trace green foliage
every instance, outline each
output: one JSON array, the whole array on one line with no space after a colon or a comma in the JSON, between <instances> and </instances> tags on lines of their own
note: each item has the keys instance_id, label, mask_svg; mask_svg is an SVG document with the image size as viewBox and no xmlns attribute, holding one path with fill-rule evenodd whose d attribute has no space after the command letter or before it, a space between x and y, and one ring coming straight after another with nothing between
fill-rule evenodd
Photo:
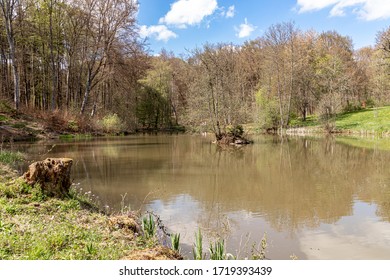
<instances>
[{"instance_id":1,"label":"green foliage","mask_svg":"<svg viewBox=\"0 0 390 280\"><path fill-rule=\"evenodd\" d=\"M373 99L369 98L366 100L366 108L374 108L376 105L376 103Z\"/></svg>"},{"instance_id":2,"label":"green foliage","mask_svg":"<svg viewBox=\"0 0 390 280\"><path fill-rule=\"evenodd\" d=\"M309 127L321 125L320 124L318 117L314 115L309 115L311 116L307 116L305 121L301 118L294 118L290 120L290 127Z\"/></svg>"},{"instance_id":3,"label":"green foliage","mask_svg":"<svg viewBox=\"0 0 390 280\"><path fill-rule=\"evenodd\" d=\"M25 194L30 195L30 199L35 202L42 202L46 200L47 199L47 195L44 192L42 188L39 184L34 184L36 185L32 186L24 182L23 182L19 184L21 188L21 194Z\"/></svg>"},{"instance_id":4,"label":"green foliage","mask_svg":"<svg viewBox=\"0 0 390 280\"><path fill-rule=\"evenodd\" d=\"M358 104L348 103L347 106L344 107L343 110L344 113L356 112L361 110L363 109L361 105L362 104Z\"/></svg>"},{"instance_id":5,"label":"green foliage","mask_svg":"<svg viewBox=\"0 0 390 280\"><path fill-rule=\"evenodd\" d=\"M109 114L103 117L102 122L102 126L105 132L112 133L116 133L120 132L123 128L123 124L121 120L118 115L114 113L115 114Z\"/></svg>"},{"instance_id":6,"label":"green foliage","mask_svg":"<svg viewBox=\"0 0 390 280\"><path fill-rule=\"evenodd\" d=\"M79 126L77 121L75 120L69 120L68 123L68 129L69 129L75 132L79 131Z\"/></svg>"},{"instance_id":7,"label":"green foliage","mask_svg":"<svg viewBox=\"0 0 390 280\"><path fill-rule=\"evenodd\" d=\"M225 247L224 240L217 240L214 244L210 244L210 249L209 247L210 255L210 259L213 260L225 260L226 258Z\"/></svg>"},{"instance_id":8,"label":"green foliage","mask_svg":"<svg viewBox=\"0 0 390 280\"><path fill-rule=\"evenodd\" d=\"M171 244L172 250L179 252L180 250L180 233L178 234L171 234Z\"/></svg>"},{"instance_id":9,"label":"green foliage","mask_svg":"<svg viewBox=\"0 0 390 280\"><path fill-rule=\"evenodd\" d=\"M23 155L19 152L15 152L3 150L0 150L0 163L9 164L13 164L15 163L23 160Z\"/></svg>"},{"instance_id":10,"label":"green foliage","mask_svg":"<svg viewBox=\"0 0 390 280\"><path fill-rule=\"evenodd\" d=\"M203 260L203 249L202 236L201 231L199 228L198 233L195 233L195 242L193 250L193 254L194 260Z\"/></svg>"},{"instance_id":11,"label":"green foliage","mask_svg":"<svg viewBox=\"0 0 390 280\"><path fill-rule=\"evenodd\" d=\"M4 122L8 120L9 119L5 116L4 115L0 115L0 122Z\"/></svg>"},{"instance_id":12,"label":"green foliage","mask_svg":"<svg viewBox=\"0 0 390 280\"><path fill-rule=\"evenodd\" d=\"M151 129L167 128L172 126L172 118L171 113L170 106L167 99L157 90L149 86L145 86L140 90L139 97L139 101L137 105L136 111L136 115L140 124L141 124L142 128Z\"/></svg>"},{"instance_id":13,"label":"green foliage","mask_svg":"<svg viewBox=\"0 0 390 280\"><path fill-rule=\"evenodd\" d=\"M144 231L145 236L147 239L151 239L155 237L156 233L156 224L152 215L150 213L149 215L143 218L142 223L143 233Z\"/></svg>"},{"instance_id":14,"label":"green foliage","mask_svg":"<svg viewBox=\"0 0 390 280\"><path fill-rule=\"evenodd\" d=\"M228 135L239 138L243 136L244 132L244 129L242 125L238 125L234 126L228 127Z\"/></svg>"},{"instance_id":15,"label":"green foliage","mask_svg":"<svg viewBox=\"0 0 390 280\"><path fill-rule=\"evenodd\" d=\"M8 199L18 197L16 196L20 193L20 189L18 184L2 183L1 185L0 183L0 196L2 196Z\"/></svg>"},{"instance_id":16,"label":"green foliage","mask_svg":"<svg viewBox=\"0 0 390 280\"><path fill-rule=\"evenodd\" d=\"M260 127L265 129L278 127L280 115L278 107L278 102L274 96L269 96L266 88L261 88L257 91L256 96L256 104L258 108L258 112L256 117L258 123Z\"/></svg>"}]
</instances>

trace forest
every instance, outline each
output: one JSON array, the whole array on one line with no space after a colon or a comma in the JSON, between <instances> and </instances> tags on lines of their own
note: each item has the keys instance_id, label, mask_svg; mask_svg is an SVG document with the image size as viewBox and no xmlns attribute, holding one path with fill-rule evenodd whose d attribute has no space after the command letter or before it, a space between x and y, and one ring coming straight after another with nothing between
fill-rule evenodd
<instances>
[{"instance_id":1,"label":"forest","mask_svg":"<svg viewBox=\"0 0 390 280\"><path fill-rule=\"evenodd\" d=\"M70 129L80 129L85 123L89 125L104 120L111 120L116 129L131 131L147 129L159 130L184 127L194 131L212 131L217 137L238 124L254 123L262 129L275 130L288 128L294 119L306 120L311 115L319 116L327 128L332 129L332 119L339 113L390 104L390 28L378 31L375 45L355 50L351 39L334 31L319 33L313 30L302 30L292 22L276 23L265 30L262 36L239 45L228 43L209 44L205 42L202 47L178 56L164 49L158 56L151 55L146 41L140 37L137 22L137 1L118 0L0 0L0 100L12 106L16 111L43 117L54 114L63 118Z\"/></svg>"}]
</instances>

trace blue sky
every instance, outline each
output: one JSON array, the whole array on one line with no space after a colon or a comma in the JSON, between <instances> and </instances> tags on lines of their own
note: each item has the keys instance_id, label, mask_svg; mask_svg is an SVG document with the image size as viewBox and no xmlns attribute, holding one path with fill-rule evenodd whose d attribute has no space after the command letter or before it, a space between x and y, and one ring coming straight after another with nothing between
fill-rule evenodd
<instances>
[{"instance_id":1,"label":"blue sky","mask_svg":"<svg viewBox=\"0 0 390 280\"><path fill-rule=\"evenodd\" d=\"M352 37L355 49L370 45L374 45L376 34L390 26L390 0L138 0L139 6L138 21L141 35L147 39L151 53L157 54L164 48L169 51L173 51L176 55L185 54L190 50L202 46L205 42L214 43L219 42L241 44L248 40L255 39L260 36L273 24L289 21L294 21L297 27L303 30L313 29L319 32L331 30L337 30L340 34Z\"/></svg>"}]
</instances>

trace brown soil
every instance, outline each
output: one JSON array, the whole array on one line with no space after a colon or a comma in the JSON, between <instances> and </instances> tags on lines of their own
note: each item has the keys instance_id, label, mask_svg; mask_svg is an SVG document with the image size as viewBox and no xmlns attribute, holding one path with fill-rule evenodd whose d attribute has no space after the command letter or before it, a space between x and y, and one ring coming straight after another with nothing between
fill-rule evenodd
<instances>
[{"instance_id":1,"label":"brown soil","mask_svg":"<svg viewBox=\"0 0 390 280\"><path fill-rule=\"evenodd\" d=\"M173 250L163 246L157 246L157 247L140 250L133 251L131 254L123 258L125 260L183 260L183 257L177 252Z\"/></svg>"}]
</instances>

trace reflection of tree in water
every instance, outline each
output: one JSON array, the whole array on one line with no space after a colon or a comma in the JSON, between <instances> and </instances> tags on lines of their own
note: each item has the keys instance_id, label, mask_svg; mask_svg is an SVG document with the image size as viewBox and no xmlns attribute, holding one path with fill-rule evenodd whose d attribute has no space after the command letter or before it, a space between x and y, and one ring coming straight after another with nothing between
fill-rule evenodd
<instances>
[{"instance_id":1,"label":"reflection of tree in water","mask_svg":"<svg viewBox=\"0 0 390 280\"><path fill-rule=\"evenodd\" d=\"M225 213L240 211L260 214L278 230L287 230L294 232L302 227L316 227L321 223L333 223L343 216L352 215L352 208L355 198L367 202L375 202L378 206L378 214L385 220L390 221L390 191L389 172L386 165L390 159L390 153L338 144L331 138L322 139L298 138L283 139L259 137L254 145L238 150L221 150L216 146L195 137L187 136L150 136L129 138L112 141L100 140L68 145L58 145L52 154L75 158L74 176L92 188L108 205L119 205L122 195L127 193L133 208L137 208L148 194L153 193L149 198L168 203L175 197L182 194L187 194L200 203L204 214L200 217L195 217L204 228L216 229L224 227Z\"/></svg>"},{"instance_id":2,"label":"reflection of tree in water","mask_svg":"<svg viewBox=\"0 0 390 280\"><path fill-rule=\"evenodd\" d=\"M203 175L191 181L187 186L186 190L196 199L205 203L205 209L213 209L213 205L223 208L223 212L239 211L243 209L249 212L263 213L265 218L277 229L294 231L303 226L316 227L322 222L333 223L343 216L351 215L354 198L369 202L373 201L378 204L380 209L387 205L381 193L390 187L380 183L388 176L382 163L390 158L388 153L380 153L336 144L332 138L321 140L299 139L284 140L283 142L273 140L247 149L241 157L236 157L229 153L215 153L211 146L207 152L198 152L198 161L208 162ZM366 197L362 196L362 190L366 193Z\"/></svg>"}]
</instances>

